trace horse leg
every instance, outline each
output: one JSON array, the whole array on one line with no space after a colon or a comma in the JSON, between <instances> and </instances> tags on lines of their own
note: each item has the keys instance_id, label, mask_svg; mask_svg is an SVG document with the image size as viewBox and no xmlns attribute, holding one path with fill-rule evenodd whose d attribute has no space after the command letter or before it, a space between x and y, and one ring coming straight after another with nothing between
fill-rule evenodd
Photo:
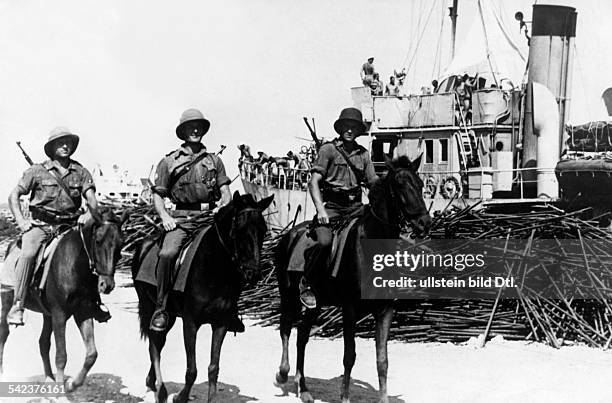
<instances>
[{"instance_id":1,"label":"horse leg","mask_svg":"<svg viewBox=\"0 0 612 403\"><path fill-rule=\"evenodd\" d=\"M12 305L14 295L14 291L3 286L0 292L1 307L0 312L0 378L3 373L3 355L5 343L8 338L10 332L7 320L8 313Z\"/></svg>"},{"instance_id":2,"label":"horse leg","mask_svg":"<svg viewBox=\"0 0 612 403\"><path fill-rule=\"evenodd\" d=\"M344 370L341 391L341 399L342 403L350 403L350 386L351 372L356 359L355 339L356 317L354 307L352 306L345 305L342 312L343 320L343 330L344 352L343 360Z\"/></svg>"},{"instance_id":3,"label":"horse leg","mask_svg":"<svg viewBox=\"0 0 612 403\"><path fill-rule=\"evenodd\" d=\"M387 342L394 311L393 306L385 306L380 313L375 314L376 324L375 338L376 348L376 353L377 369L379 381L379 388L380 398L379 403L388 403L387 384L388 357L387 348Z\"/></svg>"},{"instance_id":4,"label":"horse leg","mask_svg":"<svg viewBox=\"0 0 612 403\"><path fill-rule=\"evenodd\" d=\"M165 344L167 333L169 329L168 327L165 332L157 332L153 331L149 332L149 353L152 367L154 371L153 379L150 378L151 374L151 370L147 378L147 386L149 386L151 390L155 391L155 403L163 403L167 401L168 394L164 384L161 372L161 367L160 363L161 359L161 352ZM150 387L150 381L154 382L153 387Z\"/></svg>"},{"instance_id":5,"label":"horse leg","mask_svg":"<svg viewBox=\"0 0 612 403\"><path fill-rule=\"evenodd\" d=\"M51 345L52 323L52 317L47 315L43 315L43 325L40 336L39 341L39 350L43 363L44 371L46 379L50 379L56 381L51 367L50 358L49 354Z\"/></svg>"},{"instance_id":6,"label":"horse leg","mask_svg":"<svg viewBox=\"0 0 612 403\"><path fill-rule=\"evenodd\" d=\"M191 317L183 316L183 333L186 356L187 366L185 377L185 385L178 395L174 398L174 402L188 402L191 389L197 377L196 354L196 346L197 332L199 327Z\"/></svg>"},{"instance_id":7,"label":"horse leg","mask_svg":"<svg viewBox=\"0 0 612 403\"><path fill-rule=\"evenodd\" d=\"M66 323L67 319L65 313L59 310L52 311L52 329L55 340L56 352L55 363L57 372L56 375L56 383L64 384L66 380L64 372L67 360L66 341L65 337ZM68 387L66 387L66 391L69 392Z\"/></svg>"},{"instance_id":8,"label":"horse leg","mask_svg":"<svg viewBox=\"0 0 612 403\"><path fill-rule=\"evenodd\" d=\"M305 350L307 342L308 343L311 327L313 322L312 313L308 311L304 314L304 318L298 326L297 345L297 352L296 373L294 379L295 384L296 382L297 394L304 403L313 403L314 400L307 387L304 372Z\"/></svg>"},{"instance_id":9,"label":"horse leg","mask_svg":"<svg viewBox=\"0 0 612 403\"><path fill-rule=\"evenodd\" d=\"M213 325L212 328L213 331L211 345L211 356L208 371L209 390L208 391L208 402L213 402L216 397L217 389L217 382L219 370L219 366L221 349L227 330L226 326L221 326Z\"/></svg>"},{"instance_id":10,"label":"horse leg","mask_svg":"<svg viewBox=\"0 0 612 403\"><path fill-rule=\"evenodd\" d=\"M292 328L292 323L293 319L291 314L286 307L285 308L281 302L280 332L282 344L282 355L279 370L276 375L276 384L285 384L288 379L288 374L290 370L289 357L289 341Z\"/></svg>"},{"instance_id":11,"label":"horse leg","mask_svg":"<svg viewBox=\"0 0 612 403\"><path fill-rule=\"evenodd\" d=\"M85 379L87 374L94 364L97 359L98 354L95 343L94 334L94 326L93 319L89 318L78 323L77 324L86 349L85 361L82 368L72 383L72 387L76 388L82 385Z\"/></svg>"}]
</instances>

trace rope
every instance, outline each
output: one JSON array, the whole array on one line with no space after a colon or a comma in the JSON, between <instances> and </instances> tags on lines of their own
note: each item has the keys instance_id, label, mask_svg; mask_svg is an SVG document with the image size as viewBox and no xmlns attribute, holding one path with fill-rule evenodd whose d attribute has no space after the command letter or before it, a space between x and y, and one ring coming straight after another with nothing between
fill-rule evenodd
<instances>
[{"instance_id":1,"label":"rope","mask_svg":"<svg viewBox=\"0 0 612 403\"><path fill-rule=\"evenodd\" d=\"M409 72L412 65L415 59L422 40L431 16L436 5L436 1L434 1L431 8L427 18L420 35L417 41L415 49L411 59L408 65L407 66L407 71ZM413 78L412 82L414 82L414 75L413 73Z\"/></svg>"},{"instance_id":2,"label":"rope","mask_svg":"<svg viewBox=\"0 0 612 403\"><path fill-rule=\"evenodd\" d=\"M441 63L441 48L443 31L445 18L445 13L446 9L444 4L442 4L442 15L439 36L438 34L438 39L436 48L436 52L434 58L434 62L432 74L432 79L436 79L440 77ZM437 66L437 71L436 69Z\"/></svg>"},{"instance_id":3,"label":"rope","mask_svg":"<svg viewBox=\"0 0 612 403\"><path fill-rule=\"evenodd\" d=\"M486 49L487 60L489 64L490 70L491 68L491 73L494 79L495 83L497 87L500 87L493 67L490 55L490 50L487 33L482 8L481 2L482 1L478 0L478 8L484 34L485 43Z\"/></svg>"}]
</instances>

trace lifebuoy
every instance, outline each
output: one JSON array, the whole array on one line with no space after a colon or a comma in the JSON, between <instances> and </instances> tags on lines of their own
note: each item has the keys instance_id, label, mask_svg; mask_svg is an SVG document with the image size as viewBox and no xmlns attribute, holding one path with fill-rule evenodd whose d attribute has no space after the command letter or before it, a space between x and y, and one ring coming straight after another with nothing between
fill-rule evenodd
<instances>
[{"instance_id":1,"label":"lifebuoy","mask_svg":"<svg viewBox=\"0 0 612 403\"><path fill-rule=\"evenodd\" d=\"M461 185L459 181L456 177L452 176L447 176L440 184L440 192L443 198L447 199L456 198L460 197L462 193L462 189Z\"/></svg>"},{"instance_id":2,"label":"lifebuoy","mask_svg":"<svg viewBox=\"0 0 612 403\"><path fill-rule=\"evenodd\" d=\"M435 177L433 176L429 176L424 180L424 185L422 190L422 194L424 198L434 198L437 192L438 183Z\"/></svg>"}]
</instances>

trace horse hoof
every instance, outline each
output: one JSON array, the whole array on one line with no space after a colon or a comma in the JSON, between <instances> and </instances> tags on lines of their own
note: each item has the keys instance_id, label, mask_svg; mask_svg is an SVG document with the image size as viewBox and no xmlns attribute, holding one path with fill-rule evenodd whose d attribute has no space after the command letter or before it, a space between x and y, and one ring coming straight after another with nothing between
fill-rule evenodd
<instances>
[{"instance_id":1,"label":"horse hoof","mask_svg":"<svg viewBox=\"0 0 612 403\"><path fill-rule=\"evenodd\" d=\"M65 391L66 393L70 393L74 391L75 389L74 382L73 378L69 377L65 377L67 378L64 380Z\"/></svg>"},{"instance_id":2,"label":"horse hoof","mask_svg":"<svg viewBox=\"0 0 612 403\"><path fill-rule=\"evenodd\" d=\"M275 378L275 386L280 386L285 384L288 380L288 374L283 374L279 372L277 372Z\"/></svg>"},{"instance_id":3,"label":"horse hoof","mask_svg":"<svg viewBox=\"0 0 612 403\"><path fill-rule=\"evenodd\" d=\"M310 393L311 392L305 391L307 392L302 392L300 395L300 397L303 403L314 403L314 399Z\"/></svg>"}]
</instances>

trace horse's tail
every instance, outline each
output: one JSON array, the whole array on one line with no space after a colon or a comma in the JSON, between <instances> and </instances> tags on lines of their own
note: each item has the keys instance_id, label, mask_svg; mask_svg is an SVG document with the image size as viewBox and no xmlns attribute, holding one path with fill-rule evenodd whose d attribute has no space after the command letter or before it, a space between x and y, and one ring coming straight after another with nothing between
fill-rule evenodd
<instances>
[{"instance_id":1,"label":"horse's tail","mask_svg":"<svg viewBox=\"0 0 612 403\"><path fill-rule=\"evenodd\" d=\"M150 321L154 311L154 303L148 295L147 290L150 286L141 282L136 280L137 275L142 261L149 248L149 241L143 241L136 247L132 261L131 269L134 286L138 296L138 310L140 333L141 339L146 339L148 335Z\"/></svg>"}]
</instances>

